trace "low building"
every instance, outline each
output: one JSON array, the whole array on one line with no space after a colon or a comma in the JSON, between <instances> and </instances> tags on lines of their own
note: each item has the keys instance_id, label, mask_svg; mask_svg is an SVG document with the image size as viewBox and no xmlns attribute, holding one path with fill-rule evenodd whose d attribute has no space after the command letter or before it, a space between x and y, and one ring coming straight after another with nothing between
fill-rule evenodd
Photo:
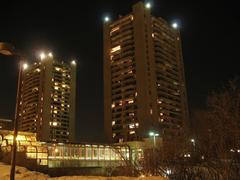
<instances>
[{"instance_id":1,"label":"low building","mask_svg":"<svg viewBox=\"0 0 240 180\"><path fill-rule=\"evenodd\" d=\"M109 167L113 168L125 166L127 161L130 161L130 151L129 146L125 145L93 144L81 143L83 144L57 143L49 143L37 141L36 137L36 133L24 132L18 132L17 141L17 164L22 165L28 168L36 170L37 169L47 169L47 172L51 171L51 169L62 169L69 168L82 169L80 168L89 169L94 169L95 172L100 169L109 168ZM0 145L3 157L3 162L10 162L11 149L13 142L13 131L0 130Z\"/></svg>"}]
</instances>

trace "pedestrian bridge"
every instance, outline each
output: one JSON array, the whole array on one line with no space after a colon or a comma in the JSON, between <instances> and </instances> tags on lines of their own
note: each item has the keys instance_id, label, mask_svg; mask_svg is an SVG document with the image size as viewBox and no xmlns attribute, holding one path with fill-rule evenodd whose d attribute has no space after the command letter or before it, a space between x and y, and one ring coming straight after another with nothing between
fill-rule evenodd
<instances>
[{"instance_id":1,"label":"pedestrian bridge","mask_svg":"<svg viewBox=\"0 0 240 180\"><path fill-rule=\"evenodd\" d=\"M130 148L126 145L92 144L85 143L81 144L50 143L37 141L35 133L23 132L18 132L17 141L17 153L23 155L26 160L30 160L38 166L44 166L50 168L58 168L87 167L117 167L126 165L126 162L130 160ZM0 146L3 153L10 154L13 142L13 131L0 130Z\"/></svg>"}]
</instances>

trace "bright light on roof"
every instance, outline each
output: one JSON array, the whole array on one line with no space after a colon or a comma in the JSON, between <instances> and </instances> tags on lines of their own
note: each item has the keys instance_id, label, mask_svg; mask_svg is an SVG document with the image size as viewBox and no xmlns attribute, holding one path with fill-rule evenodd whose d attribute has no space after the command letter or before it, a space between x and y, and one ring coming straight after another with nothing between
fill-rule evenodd
<instances>
[{"instance_id":1,"label":"bright light on roof","mask_svg":"<svg viewBox=\"0 0 240 180\"><path fill-rule=\"evenodd\" d=\"M146 3L145 7L149 9L151 8L151 3L147 2L149 3Z\"/></svg>"},{"instance_id":2,"label":"bright light on roof","mask_svg":"<svg viewBox=\"0 0 240 180\"><path fill-rule=\"evenodd\" d=\"M107 15L104 19L105 22L108 22L110 19Z\"/></svg>"},{"instance_id":3,"label":"bright light on roof","mask_svg":"<svg viewBox=\"0 0 240 180\"><path fill-rule=\"evenodd\" d=\"M76 65L76 60L72 60L71 63L72 65Z\"/></svg>"},{"instance_id":4,"label":"bright light on roof","mask_svg":"<svg viewBox=\"0 0 240 180\"><path fill-rule=\"evenodd\" d=\"M24 63L23 66L23 70L26 70L28 68L28 64L26 63Z\"/></svg>"},{"instance_id":5,"label":"bright light on roof","mask_svg":"<svg viewBox=\"0 0 240 180\"><path fill-rule=\"evenodd\" d=\"M41 53L40 56L41 60L45 59L46 56L45 53Z\"/></svg>"},{"instance_id":6,"label":"bright light on roof","mask_svg":"<svg viewBox=\"0 0 240 180\"><path fill-rule=\"evenodd\" d=\"M48 56L52 58L53 56L54 55L50 52L49 54L48 52Z\"/></svg>"},{"instance_id":7,"label":"bright light on roof","mask_svg":"<svg viewBox=\"0 0 240 180\"><path fill-rule=\"evenodd\" d=\"M176 29L179 27L178 23L174 22L172 25L173 28Z\"/></svg>"}]
</instances>

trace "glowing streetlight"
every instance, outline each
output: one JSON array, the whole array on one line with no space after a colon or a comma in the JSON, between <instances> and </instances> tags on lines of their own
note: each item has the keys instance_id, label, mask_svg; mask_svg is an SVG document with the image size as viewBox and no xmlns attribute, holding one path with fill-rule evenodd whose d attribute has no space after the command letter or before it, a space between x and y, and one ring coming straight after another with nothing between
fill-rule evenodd
<instances>
[{"instance_id":1,"label":"glowing streetlight","mask_svg":"<svg viewBox=\"0 0 240 180\"><path fill-rule=\"evenodd\" d=\"M149 2L145 4L145 7L148 9L152 8L151 7L151 3Z\"/></svg>"},{"instance_id":2,"label":"glowing streetlight","mask_svg":"<svg viewBox=\"0 0 240 180\"><path fill-rule=\"evenodd\" d=\"M151 131L150 133L149 131L149 136L152 137L153 137L154 143L154 148L156 143L155 137L158 137L160 135L157 133L155 133Z\"/></svg>"},{"instance_id":3,"label":"glowing streetlight","mask_svg":"<svg viewBox=\"0 0 240 180\"><path fill-rule=\"evenodd\" d=\"M105 22L109 22L110 20L110 19L107 15L104 19Z\"/></svg>"}]
</instances>

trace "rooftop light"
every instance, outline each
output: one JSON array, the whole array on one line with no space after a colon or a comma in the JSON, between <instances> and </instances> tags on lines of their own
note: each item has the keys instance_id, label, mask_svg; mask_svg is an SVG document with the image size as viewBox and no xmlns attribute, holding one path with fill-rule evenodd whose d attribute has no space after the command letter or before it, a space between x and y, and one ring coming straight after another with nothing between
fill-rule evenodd
<instances>
[{"instance_id":1,"label":"rooftop light","mask_svg":"<svg viewBox=\"0 0 240 180\"><path fill-rule=\"evenodd\" d=\"M149 2L145 4L145 7L148 9L152 8L151 7L151 3Z\"/></svg>"},{"instance_id":2,"label":"rooftop light","mask_svg":"<svg viewBox=\"0 0 240 180\"><path fill-rule=\"evenodd\" d=\"M41 53L40 56L41 61L42 60L46 58L46 57L45 53Z\"/></svg>"},{"instance_id":3,"label":"rooftop light","mask_svg":"<svg viewBox=\"0 0 240 180\"><path fill-rule=\"evenodd\" d=\"M110 19L107 15L104 19L105 22L109 22L110 20Z\"/></svg>"},{"instance_id":4,"label":"rooftop light","mask_svg":"<svg viewBox=\"0 0 240 180\"><path fill-rule=\"evenodd\" d=\"M178 23L174 22L172 25L173 28L176 29L179 27Z\"/></svg>"}]
</instances>

